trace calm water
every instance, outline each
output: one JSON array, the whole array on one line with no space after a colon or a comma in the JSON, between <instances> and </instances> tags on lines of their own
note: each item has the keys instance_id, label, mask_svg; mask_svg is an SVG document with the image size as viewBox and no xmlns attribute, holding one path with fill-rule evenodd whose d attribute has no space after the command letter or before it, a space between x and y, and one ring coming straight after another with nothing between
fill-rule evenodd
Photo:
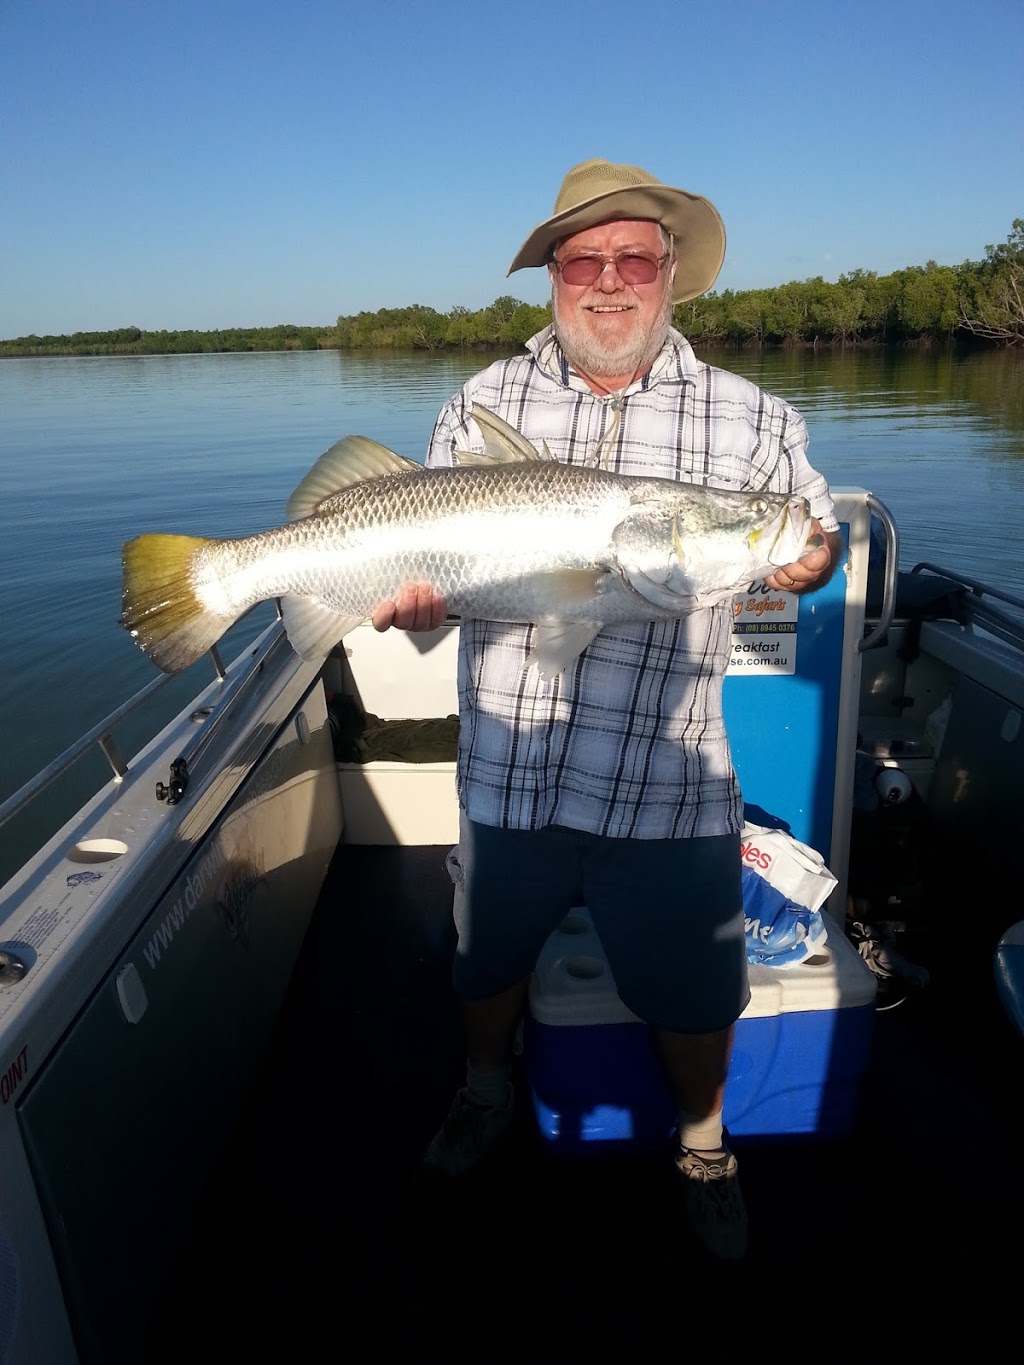
<instances>
[{"instance_id":1,"label":"calm water","mask_svg":"<svg viewBox=\"0 0 1024 1365\"><path fill-rule=\"evenodd\" d=\"M0 562L5 590L5 667L0 676L0 801L155 673L118 624L121 542L147 529L236 536L281 523L286 499L314 459L339 436L357 431L420 459L439 406L487 357L347 356L328 352L249 355L7 360L0 362ZM1013 591L1022 591L1020 536L1024 521L1024 354L1000 353L965 358L912 354L772 352L707 357L738 371L798 405L810 423L812 460L835 486L857 484L877 493L898 519L904 567L928 557ZM10 873L32 822L23 816L0 833L0 882ZM161 705L169 717L210 673L205 661L173 683ZM237 628L230 639L239 646L270 619L269 610ZM55 794L43 803L70 814L81 793ZM99 759L76 781L102 780L105 770Z\"/></svg>"}]
</instances>

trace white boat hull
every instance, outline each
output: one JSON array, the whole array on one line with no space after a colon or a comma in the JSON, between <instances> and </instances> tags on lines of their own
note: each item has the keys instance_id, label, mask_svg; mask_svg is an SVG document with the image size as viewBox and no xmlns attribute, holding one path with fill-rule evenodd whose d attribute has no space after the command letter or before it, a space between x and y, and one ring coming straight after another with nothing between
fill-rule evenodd
<instances>
[{"instance_id":1,"label":"white boat hull","mask_svg":"<svg viewBox=\"0 0 1024 1365\"><path fill-rule=\"evenodd\" d=\"M4 925L3 947L27 968L16 989L0 990L1 1072L7 1079L0 1119L0 1168L5 1172L0 1207L0 1320L8 1334L3 1365L133 1362L171 1259L187 1232L195 1194L228 1137L278 1016L313 908L340 834L341 814L324 693L315 668L302 664L286 646L272 647L190 778L187 796L173 806L157 800L154 789L182 748L193 742L197 726L185 712L132 763L123 782L112 782L4 890L4 900L19 907Z\"/></svg>"}]
</instances>

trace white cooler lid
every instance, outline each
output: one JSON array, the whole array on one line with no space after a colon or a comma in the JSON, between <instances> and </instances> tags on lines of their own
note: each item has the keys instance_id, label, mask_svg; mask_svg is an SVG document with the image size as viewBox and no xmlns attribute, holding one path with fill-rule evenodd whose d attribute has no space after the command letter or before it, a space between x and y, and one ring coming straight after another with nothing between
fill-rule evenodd
<instances>
[{"instance_id":1,"label":"white cooler lid","mask_svg":"<svg viewBox=\"0 0 1024 1365\"><path fill-rule=\"evenodd\" d=\"M528 1002L530 1014L537 1022L555 1026L581 1026L639 1021L620 1000L601 944L586 907L573 909L544 946L530 980ZM822 957L778 969L760 964L748 965L751 999L741 1018L773 1017L783 1013L831 1010L860 1006L874 1002L877 987L875 977L840 928L825 914L829 934Z\"/></svg>"}]
</instances>

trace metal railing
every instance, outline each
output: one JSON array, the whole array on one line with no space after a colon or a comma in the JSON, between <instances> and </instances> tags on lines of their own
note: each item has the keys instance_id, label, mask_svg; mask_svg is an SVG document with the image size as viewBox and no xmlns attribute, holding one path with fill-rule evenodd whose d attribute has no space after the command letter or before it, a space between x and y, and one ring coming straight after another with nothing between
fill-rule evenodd
<instances>
[{"instance_id":1,"label":"metal railing","mask_svg":"<svg viewBox=\"0 0 1024 1365\"><path fill-rule=\"evenodd\" d=\"M883 644L895 614L898 582L899 548L899 537L894 518L884 503L874 495L869 493L866 499L870 512L880 521L885 537L885 552L882 605L877 623L858 643L858 651L862 652Z\"/></svg>"},{"instance_id":2,"label":"metal railing","mask_svg":"<svg viewBox=\"0 0 1024 1365\"><path fill-rule=\"evenodd\" d=\"M83 735L0 805L0 829L30 804L88 753L98 747L108 762L115 781L121 782L129 771L129 765L121 754L114 731L127 719L136 713L172 680L172 675L165 674L155 678ZM277 619L235 661L230 670L225 669L215 646L208 653L222 691L204 718L204 726L195 743L175 761L184 765L185 774L195 764L212 740L218 727L238 702L275 647L285 638L279 614ZM175 787L173 770L172 781L166 791L170 801ZM244 667L241 660L247 651L250 657Z\"/></svg>"},{"instance_id":3,"label":"metal railing","mask_svg":"<svg viewBox=\"0 0 1024 1365\"><path fill-rule=\"evenodd\" d=\"M921 561L913 566L911 574L932 573L967 591L970 595L965 599L972 623L1017 649L1024 650L1024 598L993 587L978 580L967 577L927 561ZM1000 609L995 602L1008 604L1021 614L1018 618Z\"/></svg>"}]
</instances>

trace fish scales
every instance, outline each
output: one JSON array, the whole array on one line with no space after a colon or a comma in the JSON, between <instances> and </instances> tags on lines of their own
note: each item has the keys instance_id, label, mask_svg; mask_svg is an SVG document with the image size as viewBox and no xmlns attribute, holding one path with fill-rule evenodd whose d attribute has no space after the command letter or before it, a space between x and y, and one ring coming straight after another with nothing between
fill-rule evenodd
<instances>
[{"instance_id":1,"label":"fish scales","mask_svg":"<svg viewBox=\"0 0 1024 1365\"><path fill-rule=\"evenodd\" d=\"M240 611L264 599L293 592L314 595L339 613L367 615L408 581L430 581L445 595L453 612L461 614L472 608L495 619L522 620L532 604L524 585L532 576L611 563L611 535L641 490L625 487L619 476L557 464L457 470L431 469L377 479L370 490L357 486L333 497L315 516L258 537L215 543L199 554L196 575L205 582L222 584L225 603Z\"/></svg>"},{"instance_id":2,"label":"fish scales","mask_svg":"<svg viewBox=\"0 0 1024 1365\"><path fill-rule=\"evenodd\" d=\"M303 657L324 656L341 637L409 582L431 582L455 615L535 624L534 663L550 677L574 659L604 624L672 617L724 600L775 565L793 561L805 547L810 519L806 500L775 494L721 490L660 478L622 475L593 467L560 463L538 450L495 415L478 408L472 414L485 435L485 452L453 468L425 468L361 437L346 438L323 455L289 500L290 523L249 537L220 541L169 535L143 535L125 544L122 624L159 667L176 672L207 650L242 613L261 600L278 597L291 643Z\"/></svg>"}]
</instances>

